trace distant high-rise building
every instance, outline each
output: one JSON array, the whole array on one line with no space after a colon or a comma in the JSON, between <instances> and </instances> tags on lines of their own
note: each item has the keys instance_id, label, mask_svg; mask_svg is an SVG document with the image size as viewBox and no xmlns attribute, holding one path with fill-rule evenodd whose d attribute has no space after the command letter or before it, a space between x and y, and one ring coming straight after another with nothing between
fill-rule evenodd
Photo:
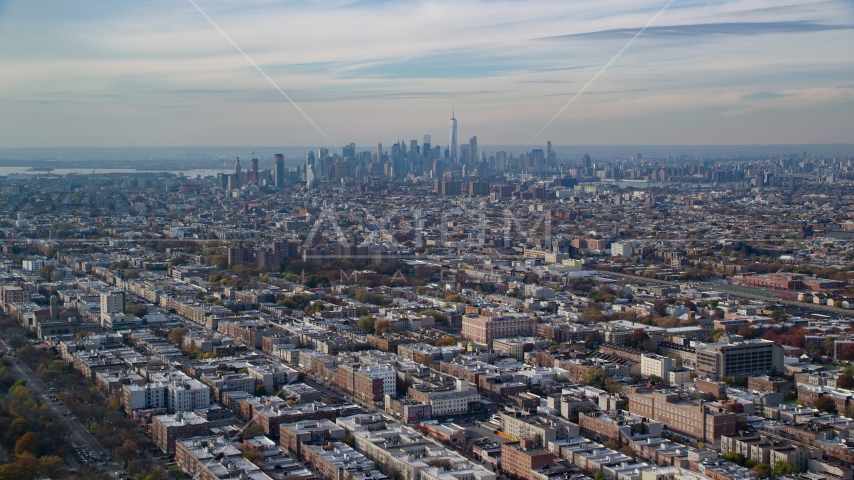
<instances>
[{"instance_id":1,"label":"distant high-rise building","mask_svg":"<svg viewBox=\"0 0 854 480\"><path fill-rule=\"evenodd\" d=\"M253 181L258 184L259 178L259 162L258 158L253 158L251 161L251 165L253 177Z\"/></svg>"},{"instance_id":2,"label":"distant high-rise building","mask_svg":"<svg viewBox=\"0 0 854 480\"><path fill-rule=\"evenodd\" d=\"M430 156L432 148L431 139L431 135L424 135L423 142L423 155L426 157Z\"/></svg>"},{"instance_id":3,"label":"distant high-rise building","mask_svg":"<svg viewBox=\"0 0 854 480\"><path fill-rule=\"evenodd\" d=\"M378 143L377 150L377 159L378 161L381 160L383 154L383 150L382 143Z\"/></svg>"},{"instance_id":4,"label":"distant high-rise building","mask_svg":"<svg viewBox=\"0 0 854 480\"><path fill-rule=\"evenodd\" d=\"M242 172L239 157L237 157L235 161L234 167L234 171L232 183L232 188L235 189L239 188L243 186L243 181L244 173Z\"/></svg>"},{"instance_id":5,"label":"distant high-rise building","mask_svg":"<svg viewBox=\"0 0 854 480\"><path fill-rule=\"evenodd\" d=\"M478 159L477 140L477 136L472 136L469 142L469 155L470 163L475 164Z\"/></svg>"},{"instance_id":6,"label":"distant high-rise building","mask_svg":"<svg viewBox=\"0 0 854 480\"><path fill-rule=\"evenodd\" d=\"M275 154L274 161L274 183L277 188L281 188L284 187L285 181L284 162L284 158L282 154Z\"/></svg>"},{"instance_id":7,"label":"distant high-rise building","mask_svg":"<svg viewBox=\"0 0 854 480\"><path fill-rule=\"evenodd\" d=\"M456 121L453 111L452 113L452 117L449 124L449 157L451 160L455 160L458 158L457 153L457 146L458 142L457 131L457 119Z\"/></svg>"},{"instance_id":8,"label":"distant high-rise building","mask_svg":"<svg viewBox=\"0 0 854 480\"><path fill-rule=\"evenodd\" d=\"M591 168L592 166L592 161L589 155L585 154L582 159L582 164L581 166L586 169L587 168Z\"/></svg>"},{"instance_id":9,"label":"distant high-rise building","mask_svg":"<svg viewBox=\"0 0 854 480\"><path fill-rule=\"evenodd\" d=\"M545 154L542 149L534 149L530 152L531 158L531 166L535 169L540 169L544 167L545 161Z\"/></svg>"},{"instance_id":10,"label":"distant high-rise building","mask_svg":"<svg viewBox=\"0 0 854 480\"><path fill-rule=\"evenodd\" d=\"M355 158L355 145L356 144L352 143L348 145L343 146L342 156L346 159L350 159Z\"/></svg>"},{"instance_id":11,"label":"distant high-rise building","mask_svg":"<svg viewBox=\"0 0 854 480\"><path fill-rule=\"evenodd\" d=\"M506 152L502 151L498 151L495 155L495 171L502 172L508 169L507 157Z\"/></svg>"}]
</instances>

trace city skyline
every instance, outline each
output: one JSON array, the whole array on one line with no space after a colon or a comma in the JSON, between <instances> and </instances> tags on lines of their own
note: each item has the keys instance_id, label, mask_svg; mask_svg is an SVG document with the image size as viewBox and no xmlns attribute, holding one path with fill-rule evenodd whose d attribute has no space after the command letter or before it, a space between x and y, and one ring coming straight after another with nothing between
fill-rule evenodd
<instances>
[{"instance_id":1,"label":"city skyline","mask_svg":"<svg viewBox=\"0 0 854 480\"><path fill-rule=\"evenodd\" d=\"M197 2L199 7L319 126L314 129L190 3L143 2L104 9L88 2L54 3L51 8L10 0L0 3L0 64L7 73L0 83L0 100L6 113L0 121L0 147L90 147L194 145L329 145L319 128L337 144L375 144L379 139L439 133L450 109L460 112L459 140L477 136L481 144L526 144L592 77L597 79L534 143L550 140L556 145L711 145L849 142L854 88L850 83L854 57L850 49L854 9L844 1L765 1L675 2L662 12L666 2L621 3L495 2L369 2L292 4ZM656 19L619 58L613 56L652 19ZM599 78L594 77L612 58L617 58Z\"/></svg>"}]
</instances>

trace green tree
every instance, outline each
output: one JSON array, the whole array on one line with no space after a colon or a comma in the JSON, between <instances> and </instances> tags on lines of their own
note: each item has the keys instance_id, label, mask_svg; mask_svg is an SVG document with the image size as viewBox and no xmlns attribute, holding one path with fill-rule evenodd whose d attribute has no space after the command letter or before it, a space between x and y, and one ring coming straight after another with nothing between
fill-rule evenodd
<instances>
[{"instance_id":1,"label":"green tree","mask_svg":"<svg viewBox=\"0 0 854 480\"><path fill-rule=\"evenodd\" d=\"M838 411L836 403L832 397L828 396L822 396L816 400L813 404L813 408L817 409L817 410L837 415Z\"/></svg>"},{"instance_id":2,"label":"green tree","mask_svg":"<svg viewBox=\"0 0 854 480\"><path fill-rule=\"evenodd\" d=\"M56 268L52 265L46 265L40 269L36 272L37 275L47 280L51 280L52 275L55 269Z\"/></svg>"},{"instance_id":3,"label":"green tree","mask_svg":"<svg viewBox=\"0 0 854 480\"><path fill-rule=\"evenodd\" d=\"M249 448L243 452L243 457L245 458L254 464L258 466L263 466L264 464L265 456L258 452L253 449Z\"/></svg>"},{"instance_id":4,"label":"green tree","mask_svg":"<svg viewBox=\"0 0 854 480\"><path fill-rule=\"evenodd\" d=\"M756 473L758 478L763 479L771 477L772 471L770 465L763 463L758 463L750 469Z\"/></svg>"},{"instance_id":5,"label":"green tree","mask_svg":"<svg viewBox=\"0 0 854 480\"><path fill-rule=\"evenodd\" d=\"M799 473L799 469L795 466L786 461L779 461L774 464L772 471L772 475L776 477L792 474Z\"/></svg>"},{"instance_id":6,"label":"green tree","mask_svg":"<svg viewBox=\"0 0 854 480\"><path fill-rule=\"evenodd\" d=\"M541 385L533 385L530 389L530 393L540 396L543 396L543 392L541 387L539 386Z\"/></svg>"},{"instance_id":7,"label":"green tree","mask_svg":"<svg viewBox=\"0 0 854 480\"><path fill-rule=\"evenodd\" d=\"M608 378L606 373L604 369L599 367L594 367L587 370L585 378L585 384L592 387L597 388L604 390L605 386L606 379Z\"/></svg>"},{"instance_id":8,"label":"green tree","mask_svg":"<svg viewBox=\"0 0 854 480\"><path fill-rule=\"evenodd\" d=\"M600 471L596 471L593 477L593 480L605 480L606 478L604 474Z\"/></svg>"},{"instance_id":9,"label":"green tree","mask_svg":"<svg viewBox=\"0 0 854 480\"><path fill-rule=\"evenodd\" d=\"M366 316L358 319L356 327L366 333L373 333L375 328L376 318L370 316Z\"/></svg>"}]
</instances>

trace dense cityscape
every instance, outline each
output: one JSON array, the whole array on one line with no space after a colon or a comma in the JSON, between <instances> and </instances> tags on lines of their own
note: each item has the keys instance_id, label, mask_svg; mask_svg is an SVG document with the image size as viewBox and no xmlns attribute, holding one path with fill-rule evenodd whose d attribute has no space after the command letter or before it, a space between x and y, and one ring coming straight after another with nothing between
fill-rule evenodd
<instances>
[{"instance_id":1,"label":"dense cityscape","mask_svg":"<svg viewBox=\"0 0 854 480\"><path fill-rule=\"evenodd\" d=\"M854 457L854 262L854 217L846 206L854 201L854 159L801 152L765 156L563 157L550 144L509 152L458 140L456 118L450 119L447 146L433 144L431 136L374 148L317 148L302 158L236 158L232 169L209 175L167 172L57 173L42 167L0 177L2 345L0 420L0 478L340 480L740 480L766 478L851 480Z\"/></svg>"}]
</instances>

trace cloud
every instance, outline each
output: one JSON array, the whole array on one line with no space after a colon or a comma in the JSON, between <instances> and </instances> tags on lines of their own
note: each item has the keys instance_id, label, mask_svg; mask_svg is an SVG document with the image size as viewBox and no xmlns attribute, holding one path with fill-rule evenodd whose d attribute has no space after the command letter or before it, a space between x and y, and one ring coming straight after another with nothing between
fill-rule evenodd
<instances>
[{"instance_id":1,"label":"cloud","mask_svg":"<svg viewBox=\"0 0 854 480\"><path fill-rule=\"evenodd\" d=\"M450 104L456 106L463 136L476 133L481 141L525 142L561 108L561 97L573 95L663 6L662 0L421 0L399 1L373 0L245 0L195 0L269 76L335 138L352 138L359 143L375 143L390 132L438 135L445 130ZM219 143L230 137L237 143L281 143L283 134L305 145L304 121L245 59L186 1L150 0L105 4L91 0L6 1L0 0L0 102L11 121L0 122L0 145L29 145L72 140L84 145L107 140L138 145L174 142L183 128L194 144ZM854 78L854 54L851 47L854 8L845 0L678 0L546 132L556 144L572 142L572 124L585 118L616 119L697 112L714 119L740 112L813 108L829 109L831 92ZM818 114L815 121L825 125L852 119L837 109L825 119ZM794 118L779 128L780 135L803 132ZM710 139L728 130L723 119L718 127L703 125ZM248 118L276 118L275 129ZM621 143L621 132L614 132L612 142Z\"/></svg>"},{"instance_id":2,"label":"cloud","mask_svg":"<svg viewBox=\"0 0 854 480\"><path fill-rule=\"evenodd\" d=\"M649 26L644 33L645 37L686 37L692 39L702 36L721 35L741 35L790 34L854 29L853 25L824 25L803 21L794 21L790 22L755 22L733 23L715 23L659 26ZM540 40L549 40L572 39L579 37L605 37L630 38L637 33L638 28L617 29L540 38Z\"/></svg>"},{"instance_id":3,"label":"cloud","mask_svg":"<svg viewBox=\"0 0 854 480\"><path fill-rule=\"evenodd\" d=\"M743 99L748 101L753 100L769 100L783 97L785 96L776 92L756 92L754 93L748 94L743 97Z\"/></svg>"}]
</instances>

